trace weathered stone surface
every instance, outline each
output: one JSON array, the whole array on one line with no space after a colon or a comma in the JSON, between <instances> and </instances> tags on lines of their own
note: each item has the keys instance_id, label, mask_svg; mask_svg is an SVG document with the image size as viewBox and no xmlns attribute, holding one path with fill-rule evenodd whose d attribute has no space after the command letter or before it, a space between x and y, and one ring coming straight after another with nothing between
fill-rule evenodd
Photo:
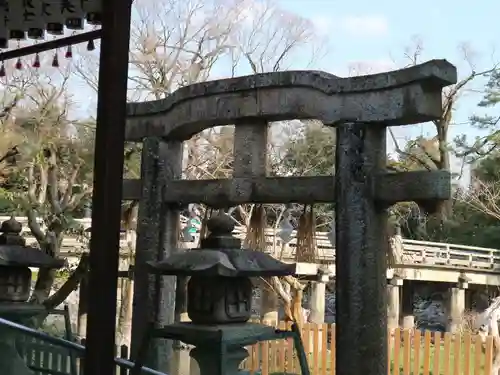
<instances>
[{"instance_id":1,"label":"weathered stone surface","mask_svg":"<svg viewBox=\"0 0 500 375\"><path fill-rule=\"evenodd\" d=\"M417 171L394 173L383 173L375 178L374 196L377 201L386 203L388 206L398 202L413 201L419 202L424 201L441 201L451 198L451 173L443 170L437 171Z\"/></svg>"},{"instance_id":2,"label":"weathered stone surface","mask_svg":"<svg viewBox=\"0 0 500 375\"><path fill-rule=\"evenodd\" d=\"M164 191L163 203L175 204L204 203L212 207L229 207L249 202L260 203L289 203L293 202L308 203L329 203L335 200L335 190L332 182L333 176L287 177L250 177L247 173L246 177L234 177L230 179L198 180L175 180L167 181ZM375 177L374 182L373 198L388 205L398 202L415 200L420 201L449 199L451 192L451 174L446 171L415 171L400 173L383 173ZM124 185L124 199L139 199L141 180L125 180Z\"/></svg>"},{"instance_id":3,"label":"weathered stone surface","mask_svg":"<svg viewBox=\"0 0 500 375\"><path fill-rule=\"evenodd\" d=\"M134 302L132 333L132 357L136 356L139 349L143 342L143 336L151 323L162 325L172 323L174 319L173 309L169 308L175 304L175 277L160 277L156 275L149 275L147 261L160 260L168 256L177 245L179 216L177 211L165 209L161 203L162 187L166 178L179 178L181 174L181 145L178 141L168 143L156 138L150 138L144 143L142 159L141 176L146 183L142 185L141 200L138 217L137 238L134 279ZM166 372L168 371L168 361L172 353L172 342L165 340L155 340L151 345L148 355L147 364L151 367Z\"/></svg>"},{"instance_id":4,"label":"weathered stone surface","mask_svg":"<svg viewBox=\"0 0 500 375\"><path fill-rule=\"evenodd\" d=\"M387 373L387 295L386 291L387 275L386 248L388 244L386 228L387 218L385 210L372 197L372 189L375 177L386 168L386 129L362 124L345 124L337 128L337 142L335 166L336 197L335 201L336 235L336 279L337 329L336 356L343 359L337 362L336 373L340 375L365 374L383 375Z\"/></svg>"},{"instance_id":5,"label":"weathered stone surface","mask_svg":"<svg viewBox=\"0 0 500 375\"><path fill-rule=\"evenodd\" d=\"M428 121L440 116L441 112L441 88L456 82L456 68L445 60L433 60L426 63L409 68L391 72L359 77L341 78L320 71L294 71L267 73L195 84L178 90L163 100L127 104L128 119L126 126L126 139L130 141L139 141L148 136L167 137L171 139L186 140L195 134L207 128L219 125L232 124L239 125L242 120L260 118L270 121L291 119L316 118L329 125L344 120L356 122L375 123L384 122L391 125L409 124Z\"/></svg>"}]
</instances>

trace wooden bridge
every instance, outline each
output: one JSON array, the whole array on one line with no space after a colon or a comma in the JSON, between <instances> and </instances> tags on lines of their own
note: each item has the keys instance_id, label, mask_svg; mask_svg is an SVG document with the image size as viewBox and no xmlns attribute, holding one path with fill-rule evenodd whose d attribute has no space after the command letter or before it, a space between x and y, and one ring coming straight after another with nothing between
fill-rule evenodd
<instances>
[{"instance_id":1,"label":"wooden bridge","mask_svg":"<svg viewBox=\"0 0 500 375\"><path fill-rule=\"evenodd\" d=\"M402 246L402 255L397 268L402 268L405 275L408 279L448 282L456 282L458 276L462 273L466 273L471 279L471 283L495 285L500 285L500 250L496 249L435 242L421 241L395 238L396 246ZM321 265L328 266L334 274L335 250L326 232L316 232L316 242L317 248L315 264L300 264L305 274L312 274ZM279 237L274 234L278 232L269 228L266 232L268 243L268 252L277 258L287 262L294 261L296 244L295 233L291 233L293 238L289 243L284 244ZM85 250L86 246L76 238L67 236L64 240L62 252L67 256L75 256ZM16 220L23 224L23 234L29 244L37 244L27 226L27 220L23 217L16 217ZM91 219L76 219L85 228L91 227ZM235 230L235 235L244 238L244 228L240 227ZM8 216L0 216L0 221L8 220ZM195 247L198 241L196 240L189 247ZM391 277L392 270L388 270L388 277Z\"/></svg>"}]
</instances>

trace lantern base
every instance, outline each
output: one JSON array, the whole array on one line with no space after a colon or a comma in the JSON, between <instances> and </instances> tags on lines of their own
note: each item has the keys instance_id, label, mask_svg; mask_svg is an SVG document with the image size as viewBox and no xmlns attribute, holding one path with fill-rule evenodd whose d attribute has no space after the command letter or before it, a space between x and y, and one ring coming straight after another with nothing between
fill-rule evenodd
<instances>
[{"instance_id":1,"label":"lantern base","mask_svg":"<svg viewBox=\"0 0 500 375\"><path fill-rule=\"evenodd\" d=\"M25 360L21 356L16 348L15 343L15 337L4 332L0 329L0 366L2 375L35 375L34 371L31 370L27 365Z\"/></svg>"},{"instance_id":2,"label":"lantern base","mask_svg":"<svg viewBox=\"0 0 500 375\"><path fill-rule=\"evenodd\" d=\"M277 330L273 327L257 323L245 323L210 325L193 324L192 322L184 322L167 325L161 328L151 328L146 333L141 344L132 374L140 374L140 366L144 366L151 339L169 339L195 346L190 355L199 363L200 375L236 374L240 363L248 354L244 347L263 341L284 339L294 337L297 333L290 331Z\"/></svg>"},{"instance_id":3,"label":"lantern base","mask_svg":"<svg viewBox=\"0 0 500 375\"><path fill-rule=\"evenodd\" d=\"M19 333L6 327L0 326L0 367L2 375L34 375L35 373L27 366L26 362L19 352L16 347L16 340L20 337ZM40 305L34 305L26 303L0 303L0 317L23 325L27 320L39 314L46 312L46 309Z\"/></svg>"},{"instance_id":4,"label":"lantern base","mask_svg":"<svg viewBox=\"0 0 500 375\"><path fill-rule=\"evenodd\" d=\"M208 375L236 375L240 373L239 365L250 355L244 347L231 347L222 354L218 346L209 345L201 345L191 350L189 356L195 360L198 367L198 371L191 371L191 374Z\"/></svg>"},{"instance_id":5,"label":"lantern base","mask_svg":"<svg viewBox=\"0 0 500 375\"><path fill-rule=\"evenodd\" d=\"M199 346L209 343L214 346L225 344L227 346L245 346L252 345L260 341L273 340L292 335L287 331L278 331L273 327L258 323L243 323L210 325L205 325L195 324L191 322L182 322L168 325L162 328L153 329L154 331L153 337L159 337L169 339L174 339L189 345Z\"/></svg>"}]
</instances>

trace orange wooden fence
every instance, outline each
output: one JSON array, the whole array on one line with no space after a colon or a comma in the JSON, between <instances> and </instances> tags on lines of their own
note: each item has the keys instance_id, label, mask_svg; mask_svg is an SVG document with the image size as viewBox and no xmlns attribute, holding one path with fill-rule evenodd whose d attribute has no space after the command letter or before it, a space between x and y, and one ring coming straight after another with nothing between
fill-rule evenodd
<instances>
[{"instance_id":1,"label":"orange wooden fence","mask_svg":"<svg viewBox=\"0 0 500 375\"><path fill-rule=\"evenodd\" d=\"M478 336L467 333L454 335L449 333L412 331L398 329L392 335L388 335L388 375L490 375L492 362L493 344L492 338L488 337L484 345ZM243 368L254 374L268 375L275 374L300 374L300 369L292 340L287 340L264 342L249 348L250 356L243 364ZM303 335L305 350L308 355L310 371L312 375L335 375L335 325L323 324L309 324L304 326ZM285 323L281 323L280 328L286 328Z\"/></svg>"}]
</instances>

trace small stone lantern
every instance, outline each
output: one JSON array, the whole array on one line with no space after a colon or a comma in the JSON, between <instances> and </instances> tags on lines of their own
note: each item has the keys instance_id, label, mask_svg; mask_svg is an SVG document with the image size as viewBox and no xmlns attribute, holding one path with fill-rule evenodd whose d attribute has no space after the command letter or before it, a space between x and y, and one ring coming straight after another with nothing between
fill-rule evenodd
<instances>
[{"instance_id":1,"label":"small stone lantern","mask_svg":"<svg viewBox=\"0 0 500 375\"><path fill-rule=\"evenodd\" d=\"M12 217L8 220L3 222L0 227L0 317L21 324L25 323L31 318L46 311L43 305L27 303L31 293L31 268L61 268L64 264L64 260L56 259L44 253L39 248L27 247L25 239L21 237L22 225ZM24 375L33 374L15 348L16 332L0 325L0 368L2 368L2 375Z\"/></svg>"},{"instance_id":2,"label":"small stone lantern","mask_svg":"<svg viewBox=\"0 0 500 375\"><path fill-rule=\"evenodd\" d=\"M64 265L64 260L55 259L36 248L31 247L27 247L25 239L21 237L22 225L12 217L8 220L3 222L0 227L0 306L6 303L13 304L11 303L25 302L29 299L31 290L31 272L30 267L35 268L59 268Z\"/></svg>"},{"instance_id":3,"label":"small stone lantern","mask_svg":"<svg viewBox=\"0 0 500 375\"><path fill-rule=\"evenodd\" d=\"M247 323L251 316L252 285L251 278L258 277L285 276L295 274L296 265L284 263L263 252L241 249L241 240L233 237L234 223L228 215L222 214L208 219L207 226L210 233L208 237L201 240L201 248L176 253L162 261L149 263L154 273L165 275L186 276L190 277L187 289L187 312L191 322L175 323L156 330L152 336L176 340L195 346L189 354L198 362L201 375L237 374L240 362L248 356L245 346L252 345L260 341L273 340L295 336L292 331L281 331L269 326L256 323ZM142 363L139 358L135 365Z\"/></svg>"}]
</instances>

